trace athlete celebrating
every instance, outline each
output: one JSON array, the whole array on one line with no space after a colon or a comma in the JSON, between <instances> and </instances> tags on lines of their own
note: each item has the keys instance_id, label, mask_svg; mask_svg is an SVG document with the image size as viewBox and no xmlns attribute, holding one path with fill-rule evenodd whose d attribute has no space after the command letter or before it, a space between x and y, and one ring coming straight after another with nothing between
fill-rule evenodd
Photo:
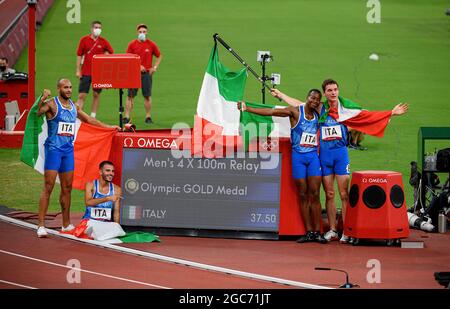
<instances>
[{"instance_id":1,"label":"athlete celebrating","mask_svg":"<svg viewBox=\"0 0 450 309\"><path fill-rule=\"evenodd\" d=\"M313 89L308 92L306 103L295 107L291 106L284 108L253 108L248 106L243 102L238 102L238 109L249 112L265 116L289 117L291 126L292 162L292 170L301 203L301 212L307 233L299 238L297 242L301 243L306 242L316 241L320 243L327 243L320 231L320 225L321 209L319 192L322 176L320 163L317 150L318 144L318 115L315 109L320 105L321 93L319 89Z\"/></svg>"},{"instance_id":2,"label":"athlete celebrating","mask_svg":"<svg viewBox=\"0 0 450 309\"><path fill-rule=\"evenodd\" d=\"M336 207L334 199L335 194L334 189L334 179L336 179L341 200L342 212L342 216L345 225L346 208L348 201L348 194L350 167L347 145L348 130L347 125L365 133L381 137L391 117L404 114L408 109L408 104L404 103L396 105L391 111L363 111L354 103L349 100L339 96L339 87L337 82L332 79L327 79L322 84L322 88L327 99L321 109L321 117L319 122L320 130L320 159L322 167L323 177L323 184L326 195L326 206L330 229L325 235L326 240L338 239L336 216ZM343 233L339 242L344 243L349 242L349 238Z\"/></svg>"},{"instance_id":3,"label":"athlete celebrating","mask_svg":"<svg viewBox=\"0 0 450 309\"><path fill-rule=\"evenodd\" d=\"M39 222L37 232L37 237L47 237L47 232L45 226L45 216L47 212L50 198L55 182L57 175L59 177L61 185L60 202L63 215L63 222L62 231L71 231L74 227L70 222L70 213L71 195L74 166L74 148L73 144L74 140L76 117L82 121L96 126L120 130L120 127L107 125L86 114L70 98L72 94L72 83L67 79L60 79L57 83L57 87L58 95L48 100L47 99L51 94L50 90L45 89L38 104L37 116L45 114L47 120L48 134L44 144L45 151L44 174L44 186L39 203Z\"/></svg>"},{"instance_id":4,"label":"athlete celebrating","mask_svg":"<svg viewBox=\"0 0 450 309\"><path fill-rule=\"evenodd\" d=\"M120 202L121 188L111 182L114 177L115 171L113 162L107 161L102 161L99 166L99 170L100 178L86 183L85 198L86 210L83 219L92 219L102 221L113 221L119 224L120 218Z\"/></svg>"},{"instance_id":5,"label":"athlete celebrating","mask_svg":"<svg viewBox=\"0 0 450 309\"><path fill-rule=\"evenodd\" d=\"M322 179L323 185L326 195L326 207L330 230L324 235L327 241L338 239L334 186L334 179L336 178L342 205L342 215L345 225L345 216L348 199L348 194L350 167L347 145L347 140L348 126L370 135L382 137L385 129L392 116L404 115L408 109L408 104L402 103L395 106L392 110L386 111L370 111L364 110L357 104L349 100L339 96L339 92L338 83L331 79L326 79L322 84L322 89L327 100L319 106L320 116L319 122L320 136L320 154L319 156L322 169ZM282 99L291 106L300 106L302 102L288 96L276 89L272 89L271 94L275 97ZM343 233L339 242L346 243L350 239Z\"/></svg>"}]
</instances>

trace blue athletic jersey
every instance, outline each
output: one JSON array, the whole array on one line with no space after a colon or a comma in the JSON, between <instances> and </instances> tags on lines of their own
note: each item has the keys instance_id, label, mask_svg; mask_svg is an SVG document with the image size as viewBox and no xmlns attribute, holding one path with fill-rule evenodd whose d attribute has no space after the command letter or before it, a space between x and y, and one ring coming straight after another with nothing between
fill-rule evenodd
<instances>
[{"instance_id":1,"label":"blue athletic jersey","mask_svg":"<svg viewBox=\"0 0 450 309\"><path fill-rule=\"evenodd\" d=\"M71 109L64 108L59 101L58 97L56 95L54 99L57 109L56 115L51 119L47 119L48 132L48 136L45 142L45 146L50 150L59 150L63 152L72 151L75 132L75 124L77 116L77 112L75 104L69 99L69 102L71 106Z\"/></svg>"},{"instance_id":2,"label":"blue athletic jersey","mask_svg":"<svg viewBox=\"0 0 450 309\"><path fill-rule=\"evenodd\" d=\"M317 151L318 142L318 138L317 134L318 130L318 116L316 112L313 112L314 118L310 120L306 119L304 108L304 104L299 107L299 118L297 123L295 127L291 128L291 138L292 150L301 153L305 153L315 151Z\"/></svg>"},{"instance_id":3,"label":"blue athletic jersey","mask_svg":"<svg viewBox=\"0 0 450 309\"><path fill-rule=\"evenodd\" d=\"M86 206L86 210L83 219L92 219L104 221L113 221L113 214L114 202L108 201L99 204L95 206ZM113 183L109 183L109 192L106 194L102 194L98 189L99 184L98 180L94 180L94 192L92 197L95 199L99 198L103 198L114 195L114 187Z\"/></svg>"},{"instance_id":4,"label":"blue athletic jersey","mask_svg":"<svg viewBox=\"0 0 450 309\"><path fill-rule=\"evenodd\" d=\"M319 123L320 135L320 152L324 151L337 149L343 147L347 147L348 142L347 139L348 131L347 126L337 121L329 115L328 115L324 123ZM322 106L321 115L325 114L325 106Z\"/></svg>"}]
</instances>

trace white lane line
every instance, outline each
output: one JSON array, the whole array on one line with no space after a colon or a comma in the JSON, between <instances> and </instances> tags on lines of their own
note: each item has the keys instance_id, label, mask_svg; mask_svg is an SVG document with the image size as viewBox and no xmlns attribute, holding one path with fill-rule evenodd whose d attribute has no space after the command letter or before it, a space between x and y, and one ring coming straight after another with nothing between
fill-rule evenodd
<instances>
[{"instance_id":1,"label":"white lane line","mask_svg":"<svg viewBox=\"0 0 450 309\"><path fill-rule=\"evenodd\" d=\"M30 289L38 289L34 287L33 287L20 284L8 281L2 280L0 280L0 283L3 283L16 286L25 288ZM1 1L0 3L1 5Z\"/></svg>"},{"instance_id":2,"label":"white lane line","mask_svg":"<svg viewBox=\"0 0 450 309\"><path fill-rule=\"evenodd\" d=\"M211 271L238 276L255 280L259 280L291 286L313 289L333 289L333 288L291 280L248 272L205 264L187 260L175 258L129 248L87 239L78 238L72 235L62 234L55 230L47 229L48 233L59 237L71 239L80 242L86 243L105 248L108 248L117 251L145 257L164 262L169 262ZM24 227L36 230L37 226L33 224L25 222L2 215L0 215L0 220Z\"/></svg>"},{"instance_id":3,"label":"white lane line","mask_svg":"<svg viewBox=\"0 0 450 309\"><path fill-rule=\"evenodd\" d=\"M171 289L168 287L162 286L143 282L114 276L102 273L91 271L84 269L73 267L66 265L56 263L45 260L35 258L3 250L0 249L0 253L2 253L22 258L39 262L59 267L66 268L70 270L85 272L91 274L109 278L123 281L142 285L159 288L164 289Z\"/></svg>"}]
</instances>

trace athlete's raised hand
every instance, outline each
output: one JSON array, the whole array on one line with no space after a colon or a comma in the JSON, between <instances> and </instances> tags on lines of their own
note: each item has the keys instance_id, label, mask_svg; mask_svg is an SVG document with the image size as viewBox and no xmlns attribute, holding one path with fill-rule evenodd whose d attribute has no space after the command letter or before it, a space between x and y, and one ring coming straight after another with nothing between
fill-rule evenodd
<instances>
[{"instance_id":1,"label":"athlete's raised hand","mask_svg":"<svg viewBox=\"0 0 450 309\"><path fill-rule=\"evenodd\" d=\"M395 116L401 115L405 114L408 110L409 105L406 103L401 103L397 105L392 109L392 115Z\"/></svg>"},{"instance_id":2,"label":"athlete's raised hand","mask_svg":"<svg viewBox=\"0 0 450 309\"><path fill-rule=\"evenodd\" d=\"M275 88L274 88L270 89L270 91L271 95L275 97L276 98L281 99L282 93L281 91Z\"/></svg>"},{"instance_id":3,"label":"athlete's raised hand","mask_svg":"<svg viewBox=\"0 0 450 309\"><path fill-rule=\"evenodd\" d=\"M48 89L44 89L42 95L41 101L45 101L50 95L51 97L51 91Z\"/></svg>"}]
</instances>

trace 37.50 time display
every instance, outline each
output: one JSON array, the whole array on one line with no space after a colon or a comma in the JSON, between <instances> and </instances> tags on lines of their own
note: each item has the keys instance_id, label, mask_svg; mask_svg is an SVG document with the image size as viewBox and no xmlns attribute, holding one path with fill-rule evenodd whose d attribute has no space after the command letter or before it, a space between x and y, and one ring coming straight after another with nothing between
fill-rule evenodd
<instances>
[{"instance_id":1,"label":"37.50 time display","mask_svg":"<svg viewBox=\"0 0 450 309\"><path fill-rule=\"evenodd\" d=\"M276 223L277 221L277 216L276 214L258 213L250 213L250 222L255 223L268 223L266 224Z\"/></svg>"}]
</instances>

